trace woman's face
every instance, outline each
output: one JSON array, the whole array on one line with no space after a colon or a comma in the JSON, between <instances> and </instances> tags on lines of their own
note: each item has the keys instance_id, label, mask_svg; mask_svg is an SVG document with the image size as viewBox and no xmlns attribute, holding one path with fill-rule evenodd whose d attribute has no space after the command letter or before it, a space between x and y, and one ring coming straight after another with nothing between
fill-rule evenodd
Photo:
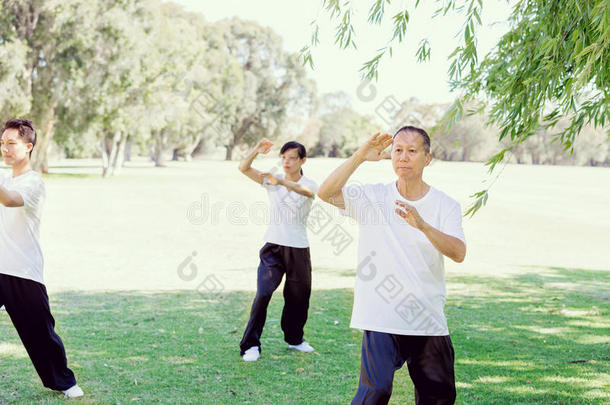
<instances>
[{"instance_id":1,"label":"woman's face","mask_svg":"<svg viewBox=\"0 0 610 405\"><path fill-rule=\"evenodd\" d=\"M305 162L306 158L300 159L297 148L296 148L286 150L283 154L282 152L281 156L282 166L286 174L290 174L299 173L301 169L301 167Z\"/></svg>"}]
</instances>

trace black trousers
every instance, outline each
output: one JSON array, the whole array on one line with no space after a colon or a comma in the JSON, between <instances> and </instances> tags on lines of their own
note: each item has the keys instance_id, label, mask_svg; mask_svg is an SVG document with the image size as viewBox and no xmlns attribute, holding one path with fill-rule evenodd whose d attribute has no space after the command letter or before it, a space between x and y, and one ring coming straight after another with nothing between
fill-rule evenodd
<instances>
[{"instance_id":1,"label":"black trousers","mask_svg":"<svg viewBox=\"0 0 610 405\"><path fill-rule=\"evenodd\" d=\"M454 372L454 350L449 336L408 336L369 331L365 331L363 338L361 371L358 390L351 403L352 405L361 404L373 405L387 404L391 396L394 373L406 362L415 390L415 404L420 405L434 404L439 405L454 404L456 396Z\"/></svg>"},{"instance_id":2,"label":"black trousers","mask_svg":"<svg viewBox=\"0 0 610 405\"><path fill-rule=\"evenodd\" d=\"M55 321L51 314L47 293L44 285L35 281L3 274L0 274L0 306L4 305L44 386L54 390L65 390L75 385L76 381L73 373L67 366L67 361L63 344L61 340L54 330Z\"/></svg>"},{"instance_id":3,"label":"black trousers","mask_svg":"<svg viewBox=\"0 0 610 405\"><path fill-rule=\"evenodd\" d=\"M278 287L285 273L286 277L283 293L285 301L281 319L281 326L284 333L284 338L287 343L297 345L303 342L303 329L307 319L311 287L311 265L309 248L298 248L279 245L271 243L266 243L259 252L260 262L257 275L257 292L252 305L250 317L240 344L240 352L242 356L248 348L255 346L261 347L260 339L266 319L267 308L273 293Z\"/></svg>"}]
</instances>

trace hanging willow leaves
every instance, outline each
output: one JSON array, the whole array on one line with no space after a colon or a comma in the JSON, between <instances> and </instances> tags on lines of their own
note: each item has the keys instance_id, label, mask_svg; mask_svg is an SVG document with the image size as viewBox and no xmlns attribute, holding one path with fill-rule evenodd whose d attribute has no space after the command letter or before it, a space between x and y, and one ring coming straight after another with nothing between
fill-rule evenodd
<instances>
[{"instance_id":1,"label":"hanging willow leaves","mask_svg":"<svg viewBox=\"0 0 610 405\"><path fill-rule=\"evenodd\" d=\"M448 78L452 90L460 94L439 125L450 127L465 115L463 106L485 102L477 110L486 109L490 124L499 127L498 138L510 144L490 158L487 163L491 171L507 159L512 149L532 136L541 128L554 130L552 142L557 142L572 153L575 139L587 125L604 129L606 142L610 141L610 16L610 2L606 0L529 0L509 1L512 7L508 30L489 53L481 59L477 53L478 28L482 25L483 0L438 0L439 8L428 18L443 18L451 13L463 16L464 21L456 37L460 39L449 58ZM392 26L392 36L374 56L364 62L360 70L365 79L378 78L378 69L383 59L391 54L392 46L411 40L406 34L409 21L409 11L406 7L388 19L386 13L391 1L371 0L368 23ZM333 20L350 10L350 23L355 11L349 2L323 0L324 9ZM473 194L474 203L467 211L471 216L487 202L488 190ZM420 62L429 60L430 48L428 42L422 39L415 55ZM342 45L355 37L355 31L342 26ZM560 119L569 121L570 125L555 129Z\"/></svg>"}]
</instances>

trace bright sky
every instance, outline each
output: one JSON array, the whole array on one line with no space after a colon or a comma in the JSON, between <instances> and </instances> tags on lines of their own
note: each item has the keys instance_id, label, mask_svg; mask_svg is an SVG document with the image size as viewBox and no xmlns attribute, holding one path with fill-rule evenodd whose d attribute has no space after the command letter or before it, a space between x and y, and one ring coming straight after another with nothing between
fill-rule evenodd
<instances>
[{"instance_id":1,"label":"bright sky","mask_svg":"<svg viewBox=\"0 0 610 405\"><path fill-rule=\"evenodd\" d=\"M362 86L359 70L363 63L373 57L378 49L384 46L391 37L391 16L406 4L413 6L414 1L401 0L392 2L392 7L387 9L384 27L369 25L366 20L372 0L356 0L352 2L360 7L354 19L358 49L341 50L334 43L336 23L331 23L328 14L321 10L322 0L173 0L191 11L200 11L209 22L235 16L270 27L283 38L285 50L296 52L310 41L312 30L310 23L317 17L320 25L320 43L314 50L314 71L308 68L310 76L317 82L319 93L343 91L351 96L354 109L362 113L374 115L374 111L387 97L392 96L399 101L414 97L424 102L451 102L454 98L449 91L447 70L449 66L447 58L459 43L459 39L455 37L465 17L459 15L431 18L438 1L423 0L416 10L411 10L406 43L394 47L393 57L385 59L380 63L379 78L373 94L370 86ZM483 12L483 26L478 36L480 57L489 51L508 27L506 22L510 9L505 0L485 0ZM418 64L415 55L419 42L424 38L428 39L432 48L430 61Z\"/></svg>"}]
</instances>

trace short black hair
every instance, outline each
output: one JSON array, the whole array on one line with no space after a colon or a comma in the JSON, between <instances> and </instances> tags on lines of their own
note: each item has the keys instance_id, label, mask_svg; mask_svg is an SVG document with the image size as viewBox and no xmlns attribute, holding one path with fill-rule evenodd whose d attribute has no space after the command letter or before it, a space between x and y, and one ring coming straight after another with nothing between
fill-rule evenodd
<instances>
[{"instance_id":1,"label":"short black hair","mask_svg":"<svg viewBox=\"0 0 610 405\"><path fill-rule=\"evenodd\" d=\"M426 131L423 129L417 127L411 126L404 126L399 129L396 132L393 137L393 139L401 132L413 132L418 134L422 136L424 145L427 152L428 153L430 153L431 147L431 143L430 138Z\"/></svg>"},{"instance_id":2,"label":"short black hair","mask_svg":"<svg viewBox=\"0 0 610 405\"><path fill-rule=\"evenodd\" d=\"M24 119L12 119L5 122L4 127L3 125L2 133L9 129L17 129L20 137L22 138L25 143L32 143L32 150L36 143L37 136L36 131L31 121Z\"/></svg>"},{"instance_id":3,"label":"short black hair","mask_svg":"<svg viewBox=\"0 0 610 405\"><path fill-rule=\"evenodd\" d=\"M298 142L294 141L289 141L283 145L280 151L280 154L282 154L288 150L291 149L297 149L300 160L306 157L306 151L305 146Z\"/></svg>"},{"instance_id":4,"label":"short black hair","mask_svg":"<svg viewBox=\"0 0 610 405\"><path fill-rule=\"evenodd\" d=\"M297 149L298 155L300 159L301 159L305 158L307 154L305 146L298 142L294 141L289 141L283 145L280 151L280 155L287 151L288 150L293 149ZM303 170L301 168L300 172L302 176L303 174Z\"/></svg>"}]
</instances>

